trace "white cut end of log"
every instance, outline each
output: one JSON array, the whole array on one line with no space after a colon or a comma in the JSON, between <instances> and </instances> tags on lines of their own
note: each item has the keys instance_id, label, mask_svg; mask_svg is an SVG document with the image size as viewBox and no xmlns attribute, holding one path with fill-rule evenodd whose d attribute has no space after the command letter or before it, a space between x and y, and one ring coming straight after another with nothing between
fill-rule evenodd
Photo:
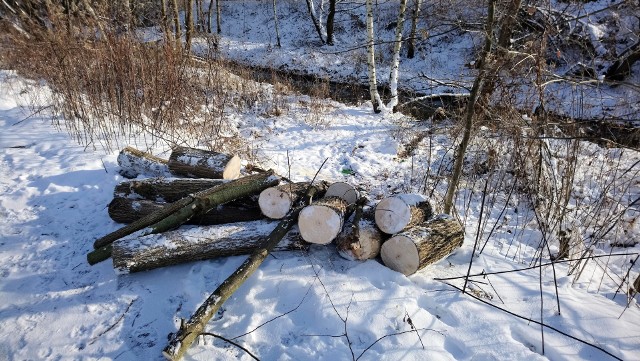
<instances>
[{"instance_id":1,"label":"white cut end of log","mask_svg":"<svg viewBox=\"0 0 640 361\"><path fill-rule=\"evenodd\" d=\"M329 207L320 205L311 205L304 208L300 213L298 219L298 225L301 237L307 242L317 244L329 244L340 232L343 225L341 216L333 209Z\"/></svg>"},{"instance_id":2,"label":"white cut end of log","mask_svg":"<svg viewBox=\"0 0 640 361\"><path fill-rule=\"evenodd\" d=\"M351 185L347 183L343 182L336 182L329 186L325 194L325 197L329 197L334 196L344 199L348 204L355 204L359 197L357 190Z\"/></svg>"},{"instance_id":3,"label":"white cut end of log","mask_svg":"<svg viewBox=\"0 0 640 361\"><path fill-rule=\"evenodd\" d=\"M240 175L241 163L241 159L236 155L234 155L227 163L223 171L223 175L222 178L225 179L235 179L239 177Z\"/></svg>"},{"instance_id":4,"label":"white cut end of log","mask_svg":"<svg viewBox=\"0 0 640 361\"><path fill-rule=\"evenodd\" d=\"M391 238L384 243L381 248L381 257L385 265L391 269L404 274L408 276L416 272L419 266L419 255L415 243L408 237L402 235L398 235Z\"/></svg>"},{"instance_id":5,"label":"white cut end of log","mask_svg":"<svg viewBox=\"0 0 640 361\"><path fill-rule=\"evenodd\" d=\"M390 234L394 234L403 230L406 225L411 221L411 211L407 203L400 198L396 197L388 197L379 202L375 209L375 222L379 229L385 233Z\"/></svg>"},{"instance_id":6,"label":"white cut end of log","mask_svg":"<svg viewBox=\"0 0 640 361\"><path fill-rule=\"evenodd\" d=\"M266 189L260 193L259 199L258 201L261 212L267 217L273 219L280 219L286 216L292 205L292 200L288 194L274 187Z\"/></svg>"}]
</instances>

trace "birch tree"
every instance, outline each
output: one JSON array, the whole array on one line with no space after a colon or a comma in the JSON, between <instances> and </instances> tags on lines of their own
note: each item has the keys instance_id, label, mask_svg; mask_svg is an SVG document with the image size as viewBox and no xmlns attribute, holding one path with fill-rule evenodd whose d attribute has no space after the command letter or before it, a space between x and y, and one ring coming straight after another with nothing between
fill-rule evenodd
<instances>
[{"instance_id":1,"label":"birch tree","mask_svg":"<svg viewBox=\"0 0 640 361\"><path fill-rule=\"evenodd\" d=\"M404 24L407 0L400 0L400 7L397 22L394 45L392 62L390 72L389 84L391 95L391 99L387 106L388 108L393 109L398 105L398 79L400 56L400 52L402 41L402 36Z\"/></svg>"},{"instance_id":2,"label":"birch tree","mask_svg":"<svg viewBox=\"0 0 640 361\"><path fill-rule=\"evenodd\" d=\"M185 34L185 50L190 53L191 50L191 44L194 31L194 23L193 14L194 0L187 0L186 16L185 23L186 27Z\"/></svg>"},{"instance_id":3,"label":"birch tree","mask_svg":"<svg viewBox=\"0 0 640 361\"><path fill-rule=\"evenodd\" d=\"M324 46L325 42L324 37L323 33L324 33L321 22L320 22L314 6L313 0L306 0L308 11L317 33L320 41Z\"/></svg>"},{"instance_id":4,"label":"birch tree","mask_svg":"<svg viewBox=\"0 0 640 361\"><path fill-rule=\"evenodd\" d=\"M422 5L422 0L414 0L414 8L412 14L412 18L409 39L408 37L407 52L407 56L409 59L413 59L415 55L415 43L417 28L417 22L419 18L421 3Z\"/></svg>"},{"instance_id":5,"label":"birch tree","mask_svg":"<svg viewBox=\"0 0 640 361\"><path fill-rule=\"evenodd\" d=\"M180 17L179 13L178 0L172 0L173 17L175 36L176 41L177 45L175 46L179 46L181 39L181 32Z\"/></svg>"},{"instance_id":6,"label":"birch tree","mask_svg":"<svg viewBox=\"0 0 640 361\"><path fill-rule=\"evenodd\" d=\"M366 0L366 7L367 15L366 19L367 37L367 44L368 54L367 58L369 81L369 88L370 96L373 106L374 113L380 113L382 107L384 107L377 89L376 69L375 60L375 51L373 23L373 7L372 0Z\"/></svg>"}]
</instances>

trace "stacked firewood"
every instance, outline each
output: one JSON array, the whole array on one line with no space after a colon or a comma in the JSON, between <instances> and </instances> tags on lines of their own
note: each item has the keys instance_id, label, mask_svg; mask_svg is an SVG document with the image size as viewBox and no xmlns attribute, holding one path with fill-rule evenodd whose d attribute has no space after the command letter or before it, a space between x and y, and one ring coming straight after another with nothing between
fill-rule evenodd
<instances>
[{"instance_id":1,"label":"stacked firewood","mask_svg":"<svg viewBox=\"0 0 640 361\"><path fill-rule=\"evenodd\" d=\"M118 160L122 175L127 177L146 176L151 178L124 181L115 187L113 200L108 207L109 215L114 221L128 225L96 241L88 259L93 264L112 256L114 268L121 273L135 272L192 261L232 255L248 254L261 247L277 226L307 194L312 184L306 182L281 184L281 178L269 171L239 178L241 163L239 157L191 148L174 148L168 161L128 147L121 151ZM365 260L380 257L389 268L408 275L445 257L462 245L464 234L459 222L446 215L434 216L429 201L417 194L401 194L383 199L374 206L354 187L344 182L333 183L317 182L313 184L316 199L307 202L297 215L297 225L282 237L274 250L298 250L307 248L309 244L325 245L334 242L340 255L351 260Z\"/></svg>"}]
</instances>

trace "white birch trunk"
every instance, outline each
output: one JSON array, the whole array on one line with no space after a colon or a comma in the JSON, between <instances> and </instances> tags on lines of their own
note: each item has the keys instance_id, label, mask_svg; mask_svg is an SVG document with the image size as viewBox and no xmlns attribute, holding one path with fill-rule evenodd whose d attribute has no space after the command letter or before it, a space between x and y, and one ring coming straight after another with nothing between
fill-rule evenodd
<instances>
[{"instance_id":1,"label":"white birch trunk","mask_svg":"<svg viewBox=\"0 0 640 361\"><path fill-rule=\"evenodd\" d=\"M374 112L378 114L383 106L377 87L375 60L374 29L373 18L373 11L372 0L366 0L367 20L366 18L367 38L367 44L368 54L367 58L369 78L369 90Z\"/></svg>"},{"instance_id":2,"label":"white birch trunk","mask_svg":"<svg viewBox=\"0 0 640 361\"><path fill-rule=\"evenodd\" d=\"M400 7L398 15L393 52L392 64L391 64L389 84L391 95L391 99L387 105L387 108L392 109L398 104L398 80L400 56L400 52L402 41L402 36L404 24L407 0L400 0Z\"/></svg>"}]
</instances>

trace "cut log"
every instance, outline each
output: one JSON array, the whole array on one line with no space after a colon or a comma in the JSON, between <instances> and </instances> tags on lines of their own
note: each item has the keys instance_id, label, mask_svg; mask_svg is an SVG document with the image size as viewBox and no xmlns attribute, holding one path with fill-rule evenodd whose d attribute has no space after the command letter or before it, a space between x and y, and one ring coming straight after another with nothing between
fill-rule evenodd
<instances>
[{"instance_id":1,"label":"cut log","mask_svg":"<svg viewBox=\"0 0 640 361\"><path fill-rule=\"evenodd\" d=\"M381 248L381 257L386 266L405 275L410 275L428 265L436 262L445 257L463 244L464 234L462 227L453 217L443 214L425 222L423 226L414 226L394 236L385 242Z\"/></svg>"},{"instance_id":2,"label":"cut log","mask_svg":"<svg viewBox=\"0 0 640 361\"><path fill-rule=\"evenodd\" d=\"M381 200L375 208L375 221L380 230L388 234L395 234L410 226L418 225L427 220L432 216L432 208L429 202L423 196L416 194L400 194Z\"/></svg>"},{"instance_id":3,"label":"cut log","mask_svg":"<svg viewBox=\"0 0 640 361\"><path fill-rule=\"evenodd\" d=\"M331 197L335 196L343 199L350 205L356 204L359 198L359 194L357 190L351 185L347 183L343 182L337 182L332 184L329 187L326 192L325 197Z\"/></svg>"},{"instance_id":4,"label":"cut log","mask_svg":"<svg viewBox=\"0 0 640 361\"><path fill-rule=\"evenodd\" d=\"M302 238L309 243L322 244L328 244L341 232L345 221L352 209L345 200L339 197L326 197L325 197L304 208L300 213L298 220L298 225Z\"/></svg>"},{"instance_id":5,"label":"cut log","mask_svg":"<svg viewBox=\"0 0 640 361\"><path fill-rule=\"evenodd\" d=\"M175 147L172 151L168 164L169 168L174 174L194 178L231 179L238 178L240 174L241 162L240 158L235 155L231 155L198 149L181 147Z\"/></svg>"},{"instance_id":6,"label":"cut log","mask_svg":"<svg viewBox=\"0 0 640 361\"><path fill-rule=\"evenodd\" d=\"M263 219L263 215L255 202L252 205L244 199L239 199L219 206L202 215L196 215L187 221L186 224L203 225L213 225L229 223L253 221ZM160 210L169 205L168 203L153 202L148 200L123 198L118 197L113 199L108 208L109 217L116 222L123 223L131 223L150 214Z\"/></svg>"},{"instance_id":7,"label":"cut log","mask_svg":"<svg viewBox=\"0 0 640 361\"><path fill-rule=\"evenodd\" d=\"M268 188L261 192L259 198L259 208L266 217L273 219L280 219L286 216L297 200L306 190L309 186L309 182L302 182L298 183L292 183Z\"/></svg>"},{"instance_id":8,"label":"cut log","mask_svg":"<svg viewBox=\"0 0 640 361\"><path fill-rule=\"evenodd\" d=\"M373 259L379 254L382 241L383 235L375 225L374 216L373 211L369 208L365 209L366 199L363 198L357 202L354 217L350 225L348 224L342 232L336 237L336 247L340 255L344 258L350 260L362 260Z\"/></svg>"},{"instance_id":9,"label":"cut log","mask_svg":"<svg viewBox=\"0 0 640 361\"><path fill-rule=\"evenodd\" d=\"M176 230L154 235L150 235L131 240L123 239L114 242L112 246L113 267L119 273L130 273L142 271L189 262L227 256L231 256L249 254L262 246L266 238L276 226L278 222L264 220L214 226L198 227L186 227ZM297 230L293 229L279 242L274 251L304 250L308 245L302 241Z\"/></svg>"},{"instance_id":10,"label":"cut log","mask_svg":"<svg viewBox=\"0 0 640 361\"><path fill-rule=\"evenodd\" d=\"M255 251L212 293L196 311L187 322L182 323L176 333L170 334L168 345L163 350L163 354L166 359L173 361L180 360L184 354L197 337L202 333L207 323L218 311L224 303L255 271L284 236L293 226L300 211L313 197L316 191L315 187L311 187L297 205L284 219L279 222L277 227L271 232L263 246Z\"/></svg>"},{"instance_id":11,"label":"cut log","mask_svg":"<svg viewBox=\"0 0 640 361\"><path fill-rule=\"evenodd\" d=\"M127 146L119 153L117 160L118 163L121 168L119 172L123 176L129 178L134 178L139 175L143 175L153 177L166 177L170 176L170 172L167 160L157 157L134 148Z\"/></svg>"},{"instance_id":12,"label":"cut log","mask_svg":"<svg viewBox=\"0 0 640 361\"><path fill-rule=\"evenodd\" d=\"M161 210L155 212L109 234L95 241L94 246L101 255L106 253L99 249L107 246L116 240L137 232L136 237L163 232L178 227L196 215L205 213L218 205L259 192L271 186L278 184L279 180L271 170L267 172L249 176L220 185L184 198L167 206ZM88 258L90 265L105 259L96 258L96 254L89 253Z\"/></svg>"},{"instance_id":13,"label":"cut log","mask_svg":"<svg viewBox=\"0 0 640 361\"><path fill-rule=\"evenodd\" d=\"M181 199L191 194L196 193L227 182L226 180L214 179L199 179L177 178L150 178L141 180L131 180L122 182L117 185L114 190L114 198L123 197L134 199L144 199L159 202L165 202L170 203Z\"/></svg>"}]
</instances>

